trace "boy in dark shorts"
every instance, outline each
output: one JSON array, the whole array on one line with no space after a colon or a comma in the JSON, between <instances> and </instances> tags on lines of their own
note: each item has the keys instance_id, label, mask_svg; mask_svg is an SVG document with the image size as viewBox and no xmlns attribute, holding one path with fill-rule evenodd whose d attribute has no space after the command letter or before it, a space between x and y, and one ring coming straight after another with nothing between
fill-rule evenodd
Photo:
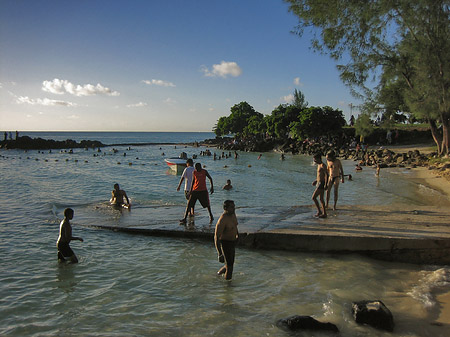
<instances>
[{"instance_id":1,"label":"boy in dark shorts","mask_svg":"<svg viewBox=\"0 0 450 337\"><path fill-rule=\"evenodd\" d=\"M211 186L210 191L212 195L214 192L213 181L207 170L203 169L200 163L195 163L195 169L193 172L192 184L189 191L190 191L189 196L190 195L187 207L185 213L184 218L180 220L180 223L184 224L186 223L186 219L189 213L190 209L194 209L195 204L197 200L199 200L203 208L207 208L209 213L210 219L210 224L214 220L210 205L207 187L206 182L207 177L210 181Z\"/></svg>"},{"instance_id":2,"label":"boy in dark shorts","mask_svg":"<svg viewBox=\"0 0 450 337\"><path fill-rule=\"evenodd\" d=\"M121 189L120 188L118 183L114 184L114 189L112 192L112 197L110 200L111 205L118 207L131 208L130 200L129 199L125 191ZM125 204L124 198L126 199L126 203Z\"/></svg>"},{"instance_id":3,"label":"boy in dark shorts","mask_svg":"<svg viewBox=\"0 0 450 337\"><path fill-rule=\"evenodd\" d=\"M224 275L226 280L231 280L232 278L235 255L235 247L238 236L238 223L235 212L235 205L233 200L226 200L223 205L224 212L220 217L216 225L214 238L215 242L215 246L218 253L218 261L226 264L216 273L219 275Z\"/></svg>"},{"instance_id":4,"label":"boy in dark shorts","mask_svg":"<svg viewBox=\"0 0 450 337\"><path fill-rule=\"evenodd\" d=\"M60 225L60 229L59 236L57 241L58 255L58 262L65 262L67 258L71 263L79 263L77 258L72 250L69 245L70 241L74 240L78 240L83 242L83 239L79 237L72 237L72 228L70 222L73 219L74 213L73 209L67 207L64 211L64 218Z\"/></svg>"},{"instance_id":5,"label":"boy in dark shorts","mask_svg":"<svg viewBox=\"0 0 450 337\"><path fill-rule=\"evenodd\" d=\"M316 206L318 211L315 216L321 218L327 218L326 207L324 198L324 194L327 187L328 176L327 169L326 165L322 161L320 154L315 154L313 158L314 158L314 163L318 165L317 170L317 175L316 179L312 184L313 186L317 186L312 196L312 200L313 200ZM319 197L322 207L323 211L321 211L319 203L316 197Z\"/></svg>"}]
</instances>

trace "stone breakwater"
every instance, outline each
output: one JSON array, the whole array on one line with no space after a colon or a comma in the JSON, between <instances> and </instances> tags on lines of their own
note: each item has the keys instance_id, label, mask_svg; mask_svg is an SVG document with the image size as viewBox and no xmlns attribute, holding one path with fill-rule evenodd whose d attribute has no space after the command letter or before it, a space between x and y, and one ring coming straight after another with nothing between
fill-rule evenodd
<instances>
[{"instance_id":1,"label":"stone breakwater","mask_svg":"<svg viewBox=\"0 0 450 337\"><path fill-rule=\"evenodd\" d=\"M49 140L44 139L40 138L32 138L27 136L23 136L13 140L4 140L0 142L0 148L7 149L14 149L37 150L64 149L79 148L95 148L104 147L105 145L99 141L83 140L79 143L73 140L68 139L63 141Z\"/></svg>"}]
</instances>

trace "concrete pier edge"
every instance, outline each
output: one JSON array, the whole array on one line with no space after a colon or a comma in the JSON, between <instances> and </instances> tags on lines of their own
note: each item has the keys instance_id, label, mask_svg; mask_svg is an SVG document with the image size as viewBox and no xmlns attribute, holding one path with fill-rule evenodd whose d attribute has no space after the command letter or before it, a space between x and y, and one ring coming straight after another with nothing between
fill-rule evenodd
<instances>
[{"instance_id":1,"label":"concrete pier edge","mask_svg":"<svg viewBox=\"0 0 450 337\"><path fill-rule=\"evenodd\" d=\"M250 233L243 232L239 234L238 246L255 249L274 250L280 250L301 252L337 254L357 254L380 260L418 264L424 264L445 265L450 264L450 238L403 238L381 237L327 235L289 233L263 232ZM139 228L97 225L85 225L91 228L103 229L137 235L153 236L203 240L213 242L215 234L211 231L179 230Z\"/></svg>"}]
</instances>

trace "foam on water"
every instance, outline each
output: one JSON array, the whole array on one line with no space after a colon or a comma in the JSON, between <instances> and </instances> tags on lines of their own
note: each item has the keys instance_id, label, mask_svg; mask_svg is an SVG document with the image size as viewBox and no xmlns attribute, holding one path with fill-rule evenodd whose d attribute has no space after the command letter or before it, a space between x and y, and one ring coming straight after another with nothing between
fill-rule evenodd
<instances>
[{"instance_id":1,"label":"foam on water","mask_svg":"<svg viewBox=\"0 0 450 337\"><path fill-rule=\"evenodd\" d=\"M420 278L417 284L407 294L423 303L426 308L432 308L436 305L436 301L434 296L433 291L437 289L444 289L450 287L450 268L440 268L436 270L424 271L426 270L420 272Z\"/></svg>"}]
</instances>

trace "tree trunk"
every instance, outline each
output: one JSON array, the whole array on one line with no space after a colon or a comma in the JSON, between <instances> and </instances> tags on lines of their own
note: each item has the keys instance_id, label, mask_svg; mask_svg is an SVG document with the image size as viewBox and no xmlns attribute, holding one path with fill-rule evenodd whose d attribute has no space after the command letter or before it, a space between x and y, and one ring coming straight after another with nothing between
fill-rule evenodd
<instances>
[{"instance_id":1,"label":"tree trunk","mask_svg":"<svg viewBox=\"0 0 450 337\"><path fill-rule=\"evenodd\" d=\"M443 137L440 134L438 129L436 125L436 121L433 119L429 119L430 128L432 135L432 136L437 146L438 150L438 155L441 155L442 151L442 141Z\"/></svg>"},{"instance_id":2,"label":"tree trunk","mask_svg":"<svg viewBox=\"0 0 450 337\"><path fill-rule=\"evenodd\" d=\"M445 114L442 119L442 136L441 155L446 155L447 157L450 153L449 151L450 131L450 117L446 117Z\"/></svg>"}]
</instances>

